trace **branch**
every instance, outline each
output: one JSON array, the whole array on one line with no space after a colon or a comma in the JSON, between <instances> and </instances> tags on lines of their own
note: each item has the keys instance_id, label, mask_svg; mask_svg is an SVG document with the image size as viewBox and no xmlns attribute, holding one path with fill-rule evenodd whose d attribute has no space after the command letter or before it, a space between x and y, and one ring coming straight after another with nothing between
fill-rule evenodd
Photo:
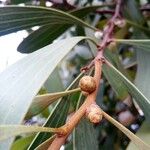
<instances>
[{"instance_id":1,"label":"branch","mask_svg":"<svg viewBox=\"0 0 150 150\"><path fill-rule=\"evenodd\" d=\"M74 128L85 114L88 107L93 103L94 103L97 95L97 92L98 90L101 77L101 72L102 62L99 60L95 60L95 72L94 76L96 83L96 90L92 93L89 95L88 96L85 101L82 105L69 120L65 125L61 127L64 131L64 135L66 132L66 135L58 136L60 135L58 135L50 146L48 150L59 150L61 146L65 143L66 138L67 138Z\"/></svg>"},{"instance_id":2,"label":"branch","mask_svg":"<svg viewBox=\"0 0 150 150\"><path fill-rule=\"evenodd\" d=\"M115 25L115 20L120 17L120 9L122 0L117 0L117 2L115 12L113 16L107 24L107 26L105 27L103 39L101 43L98 47L99 52L98 53L94 60L91 62L92 64L91 66L95 64L95 72L94 76L96 83L96 90L92 93L88 95L85 101L81 106L69 120L64 126L60 127L63 131L64 131L62 135L57 135L57 136L53 142L48 149L49 150L59 150L61 146L65 143L66 138L67 138L74 128L79 122L84 115L86 115L87 107L88 109L91 105L91 104L95 103L96 95L97 97L97 92L98 90L101 77L101 71L103 60L104 60L103 55L104 50L106 47L110 42L111 36L112 36Z\"/></svg>"},{"instance_id":3,"label":"branch","mask_svg":"<svg viewBox=\"0 0 150 150\"><path fill-rule=\"evenodd\" d=\"M104 35L101 43L98 48L99 51L102 51L100 52L98 52L97 57L97 58L101 59L103 56L103 54L104 50L109 43L110 43L112 35L114 30L115 24L116 19L119 18L120 18L120 12L121 4L122 0L118 0L117 3L114 15L113 16L108 22L104 30L103 36Z\"/></svg>"},{"instance_id":4,"label":"branch","mask_svg":"<svg viewBox=\"0 0 150 150\"><path fill-rule=\"evenodd\" d=\"M98 34L101 36L102 36L102 40L100 44L98 46L97 44L98 52L94 60L90 62L91 63L87 66L82 68L81 70L86 72L87 71L92 67L93 67L94 63L95 60L98 59L102 61L103 62L105 62L104 53L105 48L110 44L111 41L112 43L112 36L114 31L115 25L116 20L121 21L117 19L121 19L120 10L122 2L122 0L117 0L117 2L114 14L110 20L108 22L104 29L103 34L102 31L97 31L94 33L99 32Z\"/></svg>"}]
</instances>

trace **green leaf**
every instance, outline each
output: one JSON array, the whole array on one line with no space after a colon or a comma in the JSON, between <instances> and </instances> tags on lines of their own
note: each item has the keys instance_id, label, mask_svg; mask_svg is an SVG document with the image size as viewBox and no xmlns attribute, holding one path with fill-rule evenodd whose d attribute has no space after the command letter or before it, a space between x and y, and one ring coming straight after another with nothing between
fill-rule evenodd
<instances>
[{"instance_id":1,"label":"green leaf","mask_svg":"<svg viewBox=\"0 0 150 150\"><path fill-rule=\"evenodd\" d=\"M139 81L139 86L138 85L139 89L143 92L143 94L147 96L148 99L149 97L150 99L149 95L148 97L147 94L150 92L147 92L148 93L144 92L144 89L140 88L141 87L144 85L150 85L146 83L150 82L149 81L149 77L147 76L146 78L147 73L143 74L143 72L150 70L146 68L149 68L148 63L149 65L149 54L148 54L150 47L150 40L148 39L126 39L128 40L120 39L115 39L115 43L116 42L124 44L132 45L133 46L137 49L138 49L137 53L138 59L137 58L136 60L138 60L138 68L140 68L140 71L138 71L137 75L135 76L139 78L136 81L137 85L136 83L137 86ZM131 63L131 64L135 64L135 59L136 58L133 58L133 59ZM145 90L147 91L147 89L149 89L149 87L146 87ZM145 76L144 79L146 80L143 80L143 76ZM138 74L140 73L140 77ZM141 65L140 63L141 61ZM141 36L141 33L140 34ZM142 56L143 55L145 56ZM147 82L144 82L145 81Z\"/></svg>"},{"instance_id":2,"label":"green leaf","mask_svg":"<svg viewBox=\"0 0 150 150\"><path fill-rule=\"evenodd\" d=\"M12 136L20 135L21 134L26 133L41 132L58 132L60 131L56 128L50 128L37 126L33 126L17 125L0 125L0 141L4 140L11 137Z\"/></svg>"},{"instance_id":3,"label":"green leaf","mask_svg":"<svg viewBox=\"0 0 150 150\"><path fill-rule=\"evenodd\" d=\"M137 86L148 99L150 99L150 91L149 93L150 85L150 78L149 73L150 75L150 68L149 70L150 64L150 60L149 62L150 54L147 50L146 52L147 48L145 48L145 51L139 51L141 50L137 49L137 63L138 67L136 76L136 80L135 82ZM142 110L144 111L143 108ZM149 111L148 109L147 111Z\"/></svg>"},{"instance_id":4,"label":"green leaf","mask_svg":"<svg viewBox=\"0 0 150 150\"><path fill-rule=\"evenodd\" d=\"M76 88L78 89L75 89L68 91L53 93L41 95L35 97L30 107L26 116L26 119L38 114L41 112L52 103L57 100L57 99L70 94L73 93L80 91L80 88Z\"/></svg>"},{"instance_id":5,"label":"green leaf","mask_svg":"<svg viewBox=\"0 0 150 150\"><path fill-rule=\"evenodd\" d=\"M97 135L96 130L93 125L93 124L89 122L86 118L82 118L76 128L74 129L73 134L73 150L98 150L98 139L97 141L98 135L97 137L98 133ZM77 111L80 106L81 106L84 101L85 97L81 94L80 94L77 105L76 104L76 109Z\"/></svg>"},{"instance_id":6,"label":"green leaf","mask_svg":"<svg viewBox=\"0 0 150 150\"><path fill-rule=\"evenodd\" d=\"M65 144L65 150L73 150L73 142L71 140L69 143Z\"/></svg>"},{"instance_id":7,"label":"green leaf","mask_svg":"<svg viewBox=\"0 0 150 150\"><path fill-rule=\"evenodd\" d=\"M22 53L29 53L33 52L38 49L43 47L49 44L61 34L67 30L71 25L55 24L49 24L41 27L37 30L33 32L22 41L18 47L17 50L18 51Z\"/></svg>"},{"instance_id":8,"label":"green leaf","mask_svg":"<svg viewBox=\"0 0 150 150\"><path fill-rule=\"evenodd\" d=\"M137 132L136 135L146 143L150 145L150 139L149 141L150 137L150 127L149 122L144 122L140 128ZM127 148L127 150L135 150L138 148L136 147L135 146L131 141L129 145Z\"/></svg>"},{"instance_id":9,"label":"green leaf","mask_svg":"<svg viewBox=\"0 0 150 150\"><path fill-rule=\"evenodd\" d=\"M120 81L120 79L116 77L115 76L114 72L105 65L103 65L103 69L102 67L104 75L107 79L110 84L116 93L118 97L122 100L123 100L128 96L128 92L126 87L122 81ZM105 50L105 57L120 71L125 75L127 76L127 75L121 64L121 62L120 62L118 53L116 52L113 53L107 50L106 52Z\"/></svg>"},{"instance_id":10,"label":"green leaf","mask_svg":"<svg viewBox=\"0 0 150 150\"><path fill-rule=\"evenodd\" d=\"M110 122L125 134L137 147L138 148L142 150L149 150L150 149L150 145L149 145L141 140L141 139L134 134L128 129L125 127L120 123L114 119L106 113L103 111L103 115L105 118L106 119Z\"/></svg>"},{"instance_id":11,"label":"green leaf","mask_svg":"<svg viewBox=\"0 0 150 150\"><path fill-rule=\"evenodd\" d=\"M105 7L109 7L110 5L110 7L114 6L114 3L106 3L105 5L105 3L101 5L89 6L84 7L76 9L77 10L70 11L71 14L80 18L83 18L84 17L91 12L93 12L97 9L99 9Z\"/></svg>"},{"instance_id":12,"label":"green leaf","mask_svg":"<svg viewBox=\"0 0 150 150\"><path fill-rule=\"evenodd\" d=\"M127 20L125 21L130 25L136 28L136 29L140 29L142 31L147 35L150 36L150 29L143 26L142 25L130 20L125 19Z\"/></svg>"},{"instance_id":13,"label":"green leaf","mask_svg":"<svg viewBox=\"0 0 150 150\"><path fill-rule=\"evenodd\" d=\"M139 39L135 40L135 39L128 40L116 39L116 41L122 43L132 45L137 49L137 63L138 67L136 77L136 84L137 86L145 96L149 99L150 99L150 94L149 90L150 86L149 87L150 80L149 78L150 70L148 69L150 65L149 59L150 55L149 51L150 49L150 40L148 39Z\"/></svg>"},{"instance_id":14,"label":"green leaf","mask_svg":"<svg viewBox=\"0 0 150 150\"><path fill-rule=\"evenodd\" d=\"M59 66L57 66L53 72L51 74L44 84L44 86L49 93L55 92L64 91L64 85L63 85L59 70Z\"/></svg>"},{"instance_id":15,"label":"green leaf","mask_svg":"<svg viewBox=\"0 0 150 150\"><path fill-rule=\"evenodd\" d=\"M140 7L136 1L134 0L127 0L123 3L125 3L124 8L124 14L127 19L126 18L126 22L136 28L135 29L134 31L135 31L136 33L137 29L139 29L147 35L150 36L150 30L144 19L144 17L143 17L141 12L139 8ZM145 27L146 26L148 27Z\"/></svg>"},{"instance_id":16,"label":"green leaf","mask_svg":"<svg viewBox=\"0 0 150 150\"><path fill-rule=\"evenodd\" d=\"M125 13L124 11L126 18L130 19L131 20L140 24L144 24L144 20L139 8L140 7L136 1L134 0L126 0L124 3L126 4L124 5Z\"/></svg>"},{"instance_id":17,"label":"green leaf","mask_svg":"<svg viewBox=\"0 0 150 150\"><path fill-rule=\"evenodd\" d=\"M116 93L118 97L122 100L123 100L127 97L128 93L127 94L127 89L123 83L119 78L115 77L115 73L111 70L105 65L103 65L103 71L104 75L107 79L110 84Z\"/></svg>"},{"instance_id":18,"label":"green leaf","mask_svg":"<svg viewBox=\"0 0 150 150\"><path fill-rule=\"evenodd\" d=\"M68 28L72 26L72 25L65 24L60 24L54 23L56 24L50 24L43 26L37 30L33 32L21 42L17 49L19 52L28 53L32 52L36 50L49 44L68 29ZM105 5L95 6L91 6L78 9L70 12L70 14L80 18L82 18L89 14L90 12L94 11L98 8L99 8L107 6L111 6L111 4L103 4Z\"/></svg>"},{"instance_id":19,"label":"green leaf","mask_svg":"<svg viewBox=\"0 0 150 150\"><path fill-rule=\"evenodd\" d=\"M59 101L49 116L45 124L43 125L45 126L58 127L64 124L67 117L70 103L70 96L65 96L67 97L63 97L62 100ZM35 138L28 149L29 150L31 150L35 148L48 139L52 136L52 134L40 133L39 132ZM84 73L80 73L67 89L66 91L71 89L78 80L83 74Z\"/></svg>"},{"instance_id":20,"label":"green leaf","mask_svg":"<svg viewBox=\"0 0 150 150\"><path fill-rule=\"evenodd\" d=\"M136 77L136 83L139 88L144 95L145 96L147 97L149 103L150 95L148 93L150 92L148 91L147 90L148 86L145 86L148 85L149 83L149 77L145 74L150 72L148 72L149 64L148 57L145 55L149 55L148 52L149 48L149 44L147 43L150 43L149 41L145 40L145 36L146 35L150 36L150 31L144 32L146 34L144 36L139 30L135 30L133 33L133 37L140 38L144 38L141 41L136 43L137 53L137 62L138 69ZM130 16L135 23L139 25L139 24L141 25L148 26L144 20L142 15L137 6L136 8L134 3L136 3L136 2L132 0L133 4L132 2L132 7L135 7L133 10L131 11L135 11L136 14L133 14L135 13L128 11L130 12ZM146 108L146 104L140 104L140 102L137 104L139 104L145 115L147 120L149 121L150 119L148 112L149 112L149 105L147 102L147 106ZM128 1L128 3L131 3L129 0ZM134 43L135 45L135 41L133 41ZM139 50L143 49L142 50L142 51ZM146 41L148 42L143 42ZM142 85L141 87L139 86ZM145 85L143 84L147 84Z\"/></svg>"},{"instance_id":21,"label":"green leaf","mask_svg":"<svg viewBox=\"0 0 150 150\"><path fill-rule=\"evenodd\" d=\"M143 93L130 81L119 71L111 64L108 61L106 67L112 71L114 75L114 76L112 77L117 78L121 81L123 82L127 89L130 94L134 97L136 101L142 109L143 110L145 115L148 120L150 120L150 112L149 114L150 108L150 103L149 99L146 98L144 94L143 96Z\"/></svg>"},{"instance_id":22,"label":"green leaf","mask_svg":"<svg viewBox=\"0 0 150 150\"><path fill-rule=\"evenodd\" d=\"M73 146L73 150L98 150L98 143L96 129L95 130L93 124L88 121L88 120L84 118L85 119L81 119L79 124L78 125L75 129L74 133Z\"/></svg>"},{"instance_id":23,"label":"green leaf","mask_svg":"<svg viewBox=\"0 0 150 150\"><path fill-rule=\"evenodd\" d=\"M97 43L100 42L94 35L94 31L88 28L85 28L85 35L95 40ZM88 41L88 44L91 52L93 56L94 57L97 53L97 46L90 41Z\"/></svg>"},{"instance_id":24,"label":"green leaf","mask_svg":"<svg viewBox=\"0 0 150 150\"><path fill-rule=\"evenodd\" d=\"M23 137L19 139L14 142L11 148L11 150L18 150L19 147L19 150L23 150L27 149L27 148L33 139L34 137L34 135L30 135L32 136Z\"/></svg>"},{"instance_id":25,"label":"green leaf","mask_svg":"<svg viewBox=\"0 0 150 150\"><path fill-rule=\"evenodd\" d=\"M115 39L116 42L125 44L132 45L134 46L140 50L142 50L143 53L143 49L145 51L150 51L150 39Z\"/></svg>"},{"instance_id":26,"label":"green leaf","mask_svg":"<svg viewBox=\"0 0 150 150\"><path fill-rule=\"evenodd\" d=\"M55 138L56 136L55 135L51 137L47 140L41 144L37 147L36 146L36 150L44 150L48 149L51 144Z\"/></svg>"},{"instance_id":27,"label":"green leaf","mask_svg":"<svg viewBox=\"0 0 150 150\"><path fill-rule=\"evenodd\" d=\"M11 0L11 4L16 4L25 3L29 1L32 1L30 0Z\"/></svg>"},{"instance_id":28,"label":"green leaf","mask_svg":"<svg viewBox=\"0 0 150 150\"><path fill-rule=\"evenodd\" d=\"M0 93L1 100L0 103L0 114L4 114L0 116L0 124L16 124L21 123L32 101L32 100L39 90L40 88L51 73L64 56L80 41L84 39L88 39L85 37L74 37L76 38L71 38L59 41L46 47L31 54L30 54L10 67L0 74L0 86L1 84ZM0 144L0 148L3 149L3 145L6 148L10 146L12 140L10 141L11 140L8 141Z\"/></svg>"},{"instance_id":29,"label":"green leaf","mask_svg":"<svg viewBox=\"0 0 150 150\"><path fill-rule=\"evenodd\" d=\"M29 6L19 7L21 6L6 6L0 8L0 35L4 35L10 33L25 29L35 26L39 26L43 25L54 24L77 24L79 25L88 27L93 29L94 31L95 29L95 28L84 22L76 17L72 15L56 9L43 7Z\"/></svg>"},{"instance_id":30,"label":"green leaf","mask_svg":"<svg viewBox=\"0 0 150 150\"><path fill-rule=\"evenodd\" d=\"M58 127L62 126L65 122L68 112L69 108L69 98L68 101L66 97L64 98L57 103L57 104L51 113L46 122L44 125L45 126ZM28 150L32 150L34 149L49 138L54 134L40 133L39 134L38 133L29 147Z\"/></svg>"}]
</instances>

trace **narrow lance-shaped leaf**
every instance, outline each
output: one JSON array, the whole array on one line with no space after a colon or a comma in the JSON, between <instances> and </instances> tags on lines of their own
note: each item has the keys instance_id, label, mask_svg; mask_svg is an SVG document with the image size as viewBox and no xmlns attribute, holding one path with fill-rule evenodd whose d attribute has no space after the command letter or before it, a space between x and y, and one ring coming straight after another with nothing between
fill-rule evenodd
<instances>
[{"instance_id":1,"label":"narrow lance-shaped leaf","mask_svg":"<svg viewBox=\"0 0 150 150\"><path fill-rule=\"evenodd\" d=\"M63 57L80 41L88 38L82 37L74 37L76 38L71 38L59 41L31 54L30 54L10 67L0 74L0 86L1 84L0 93L0 98L1 96L0 103L0 114L4 114L0 116L0 124L17 124L21 122L25 116L26 113L32 101L32 100L39 90L40 88L51 73ZM3 149L9 147L11 143L10 139L9 141L4 141L6 142L0 144L0 148Z\"/></svg>"},{"instance_id":2,"label":"narrow lance-shaped leaf","mask_svg":"<svg viewBox=\"0 0 150 150\"><path fill-rule=\"evenodd\" d=\"M56 136L57 135L53 135L53 136L49 138L49 139L45 141L37 147L36 146L36 150L44 150L48 149L51 144L55 138Z\"/></svg>"},{"instance_id":3,"label":"narrow lance-shaped leaf","mask_svg":"<svg viewBox=\"0 0 150 150\"><path fill-rule=\"evenodd\" d=\"M148 39L136 39L126 40L120 39L116 39L117 42L121 42L121 43L133 45L136 49L137 60L138 70L137 68L136 80L135 82L137 86L148 99L150 99L150 93L149 91L150 87L149 80L150 82L149 78L150 70L148 69L150 65L149 61L150 53L149 54L150 46L150 40Z\"/></svg>"},{"instance_id":4,"label":"narrow lance-shaped leaf","mask_svg":"<svg viewBox=\"0 0 150 150\"><path fill-rule=\"evenodd\" d=\"M80 91L80 88L76 88L78 89L75 89L68 91L61 92L55 93L46 94L37 96L35 97L30 107L26 116L26 120L28 118L30 118L35 115L39 114L41 112L52 103L56 100L62 97L70 94L76 92Z\"/></svg>"},{"instance_id":5,"label":"narrow lance-shaped leaf","mask_svg":"<svg viewBox=\"0 0 150 150\"><path fill-rule=\"evenodd\" d=\"M55 67L66 54L80 41L87 38L83 37L74 37L76 38L71 38L63 40L48 46L34 53L30 54L10 67L0 74L0 85L1 83L0 94L1 98L0 105L1 107L0 112L1 114L5 113L5 117L4 115L0 117L0 124L16 123L21 122L22 118L27 110L30 104L32 99L38 91L39 90L41 86L48 77Z\"/></svg>"},{"instance_id":6,"label":"narrow lance-shaped leaf","mask_svg":"<svg viewBox=\"0 0 150 150\"><path fill-rule=\"evenodd\" d=\"M11 4L14 4L25 3L31 0L11 0Z\"/></svg>"},{"instance_id":7,"label":"narrow lance-shaped leaf","mask_svg":"<svg viewBox=\"0 0 150 150\"><path fill-rule=\"evenodd\" d=\"M140 49L138 50L142 50L150 52L150 39L115 39L116 42L126 44L135 46L135 47Z\"/></svg>"},{"instance_id":8,"label":"narrow lance-shaped leaf","mask_svg":"<svg viewBox=\"0 0 150 150\"><path fill-rule=\"evenodd\" d=\"M150 149L150 145L149 145L144 142L138 137L134 134L128 129L121 124L106 113L103 111L102 112L104 117L109 121L115 126L119 129L133 142L137 147L138 148L142 150L149 150Z\"/></svg>"},{"instance_id":9,"label":"narrow lance-shaped leaf","mask_svg":"<svg viewBox=\"0 0 150 150\"><path fill-rule=\"evenodd\" d=\"M60 35L65 32L68 28L72 26L72 24L63 24L53 23L55 24L51 24L45 25L41 27L37 30L33 32L21 42L17 49L20 52L25 53L29 53L34 51L49 44L54 40ZM107 6L112 6L112 4L102 4L104 5L97 6L93 6L85 7L71 11L70 14L75 16L79 18L82 18L89 14L89 12L91 12L97 9L97 8L101 8Z\"/></svg>"},{"instance_id":10,"label":"narrow lance-shaped leaf","mask_svg":"<svg viewBox=\"0 0 150 150\"><path fill-rule=\"evenodd\" d=\"M11 150L18 150L18 146L19 148L19 150L23 150L27 149L27 148L33 139L35 135L31 135L29 136L23 137L19 139L14 142L11 148Z\"/></svg>"},{"instance_id":11,"label":"narrow lance-shaped leaf","mask_svg":"<svg viewBox=\"0 0 150 150\"><path fill-rule=\"evenodd\" d=\"M148 50L149 50L146 46L145 44L145 48L144 50L144 46L143 45L143 50L142 52L140 48L138 48L136 49L137 63L137 70L135 82L137 86L148 99L150 99L150 75L149 77L150 73L150 60L149 62L150 58L150 52L145 50Z\"/></svg>"},{"instance_id":12,"label":"narrow lance-shaped leaf","mask_svg":"<svg viewBox=\"0 0 150 150\"><path fill-rule=\"evenodd\" d=\"M134 27L138 30L139 30L143 32L147 35L150 36L150 29L143 26L142 25L130 20L126 19L126 21L129 25Z\"/></svg>"},{"instance_id":13,"label":"narrow lance-shaped leaf","mask_svg":"<svg viewBox=\"0 0 150 150\"><path fill-rule=\"evenodd\" d=\"M43 125L45 126L58 127L62 126L65 122L68 112L69 106L70 105L69 101L66 100L66 98L63 98L63 100L61 100L57 103L55 107L48 118L45 124ZM51 134L44 133L40 133L42 132L38 133L34 139L33 140L28 149L28 150L32 150L34 149L41 144L51 137L54 134L50 133Z\"/></svg>"},{"instance_id":14,"label":"narrow lance-shaped leaf","mask_svg":"<svg viewBox=\"0 0 150 150\"><path fill-rule=\"evenodd\" d=\"M60 76L61 75L59 71L60 70L58 65L53 72L51 74L46 81L43 86L44 86L44 88L48 91L46 92L53 93L57 91L64 91L64 86L62 82L62 80Z\"/></svg>"},{"instance_id":15,"label":"narrow lance-shaped leaf","mask_svg":"<svg viewBox=\"0 0 150 150\"><path fill-rule=\"evenodd\" d=\"M108 81L111 85L114 90L119 98L122 100L126 98L128 96L128 92L126 86L123 84L124 83L117 78L114 78L114 76L115 76L113 71L104 65L103 64L103 69L102 67L104 75L107 79ZM120 71L125 74L126 74L125 70L124 70L122 65L119 59L119 56L117 52L113 52L113 53L109 51L105 51L105 57Z\"/></svg>"},{"instance_id":16,"label":"narrow lance-shaped leaf","mask_svg":"<svg viewBox=\"0 0 150 150\"><path fill-rule=\"evenodd\" d=\"M111 85L113 89L116 93L118 97L122 100L125 98L126 98L126 97L128 94L127 90L125 86L122 81L121 82L118 78L114 78L115 75L114 72L104 65L103 67L103 71L104 75L108 81L110 85Z\"/></svg>"},{"instance_id":17,"label":"narrow lance-shaped leaf","mask_svg":"<svg viewBox=\"0 0 150 150\"><path fill-rule=\"evenodd\" d=\"M136 78L136 82L135 82L144 95L148 100L147 106L146 108L146 104L141 104L144 103L139 97L139 103L138 103L141 107L145 114L146 118L146 119L150 120L149 118L150 118L148 114L149 110L149 99L150 99L149 95L149 91L146 90L149 89L149 75L148 77L149 71L149 61L148 57L149 53L148 52L150 47L149 46L150 40L144 38L148 38L144 35L150 35L150 29L148 28L149 31L146 31L146 33L143 29L144 33L144 34L142 33L138 30L134 30L133 35L134 38L138 38L136 39L130 39L130 42L129 40L125 40L119 39L119 42L127 43L127 42L132 45L136 47L137 51L137 64L138 68ZM127 6L126 9L128 9L129 16L128 17L128 18L132 18L133 22L139 25L140 23L140 25L144 24L145 26L147 25L145 20L143 19L145 18L141 15L141 11L140 11L137 6L136 8L137 2L133 0L127 0L126 2ZM129 8L132 7L132 9ZM144 39L139 39L142 38Z\"/></svg>"},{"instance_id":18,"label":"narrow lance-shaped leaf","mask_svg":"<svg viewBox=\"0 0 150 150\"><path fill-rule=\"evenodd\" d=\"M149 75L148 77L149 71L149 48L150 40L145 39L145 34L143 37L143 35L140 31L143 31L146 35L150 36L150 28L147 29L149 30L144 30L146 29L142 27L141 30L135 30L133 33L134 38L138 38L136 39L125 40L120 39L118 39L122 41L120 41L119 42L132 45L136 48L137 62L137 67L138 67L136 75L136 80L135 82L137 86L148 99L150 99L149 90L148 92L149 86ZM126 2L128 5L130 16L132 19L131 26L133 23L133 27L135 24L135 27L140 27L143 23L144 17L142 16L140 11L136 5L135 6L136 1L131 0L127 0ZM146 133L143 133L144 137L146 137L148 132L144 132ZM131 5L134 9L130 9ZM147 117L146 115L146 119L149 119L148 115ZM132 141L131 144L129 145L132 145ZM143 110L144 112L146 111L144 110ZM134 149L134 147L131 148ZM146 22L145 25L146 27ZM150 149L150 148L146 148L149 149ZM147 109L146 107L145 109ZM142 147L141 149L143 149ZM144 39L141 39L142 38Z\"/></svg>"},{"instance_id":19,"label":"narrow lance-shaped leaf","mask_svg":"<svg viewBox=\"0 0 150 150\"><path fill-rule=\"evenodd\" d=\"M82 118L77 126L74 130L73 135L73 148L71 149L76 150L80 150L78 149L87 150L98 150L98 139L97 141L98 135L95 128L94 128L93 124L89 122L86 118ZM77 106L77 110L79 106L83 103L84 97L81 95L80 95Z\"/></svg>"},{"instance_id":20,"label":"narrow lance-shaped leaf","mask_svg":"<svg viewBox=\"0 0 150 150\"><path fill-rule=\"evenodd\" d=\"M114 75L113 77L116 78L120 79L124 84L127 88L128 92L134 97L136 101L142 109L144 112L146 117L150 122L150 112L149 114L150 107L150 103L149 99L147 99L139 89L130 81L119 71L111 64L107 61L106 62L106 67L107 67L113 71Z\"/></svg>"},{"instance_id":21,"label":"narrow lance-shaped leaf","mask_svg":"<svg viewBox=\"0 0 150 150\"><path fill-rule=\"evenodd\" d=\"M124 13L123 14L126 18L126 22L134 27L135 27L134 30L135 32L138 31L137 29L140 29L140 31L144 32L146 35L150 36L150 29L147 27L146 29L145 25L146 27L146 22L139 8L141 6L139 6L137 1L133 0L127 0L125 1L124 2L124 6L123 4L124 9Z\"/></svg>"},{"instance_id":22,"label":"narrow lance-shaped leaf","mask_svg":"<svg viewBox=\"0 0 150 150\"><path fill-rule=\"evenodd\" d=\"M140 138L145 142L150 145L150 139L149 141L150 137L150 127L149 122L144 121L144 122L140 128L136 133L136 135ZM130 143L127 148L127 150L132 150L136 149L136 148L133 142L130 142Z\"/></svg>"},{"instance_id":23,"label":"narrow lance-shaped leaf","mask_svg":"<svg viewBox=\"0 0 150 150\"><path fill-rule=\"evenodd\" d=\"M70 100L70 96L66 96L62 98L63 99L59 101L49 116L45 124L44 125L44 126L57 127L58 127L64 124L67 117L70 103L68 102L71 102L66 100ZM35 138L29 147L28 150L32 150L34 149L42 143L48 139L53 135L51 134L43 133L39 133ZM83 74L82 72L81 74L79 74L76 78L67 89L67 90L71 89L78 80Z\"/></svg>"},{"instance_id":24,"label":"narrow lance-shaped leaf","mask_svg":"<svg viewBox=\"0 0 150 150\"><path fill-rule=\"evenodd\" d=\"M52 132L59 133L60 131L60 129L54 128L49 128L37 126L33 126L17 125L0 125L0 141L4 140L11 137L12 136L20 135L21 134L26 133L41 132Z\"/></svg>"},{"instance_id":25,"label":"narrow lance-shaped leaf","mask_svg":"<svg viewBox=\"0 0 150 150\"><path fill-rule=\"evenodd\" d=\"M76 24L85 26L91 28L95 30L95 28L84 22L76 17L72 15L56 9L43 7L31 6L26 6L22 7L18 6L6 6L0 8L0 35L4 35L10 33L25 29L35 26L39 26L49 24Z\"/></svg>"}]
</instances>

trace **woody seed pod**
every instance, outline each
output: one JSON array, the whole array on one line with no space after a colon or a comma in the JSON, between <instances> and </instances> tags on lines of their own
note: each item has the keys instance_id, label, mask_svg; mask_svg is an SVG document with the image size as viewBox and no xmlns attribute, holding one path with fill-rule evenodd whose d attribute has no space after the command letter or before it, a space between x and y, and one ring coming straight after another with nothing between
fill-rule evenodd
<instances>
[{"instance_id":1,"label":"woody seed pod","mask_svg":"<svg viewBox=\"0 0 150 150\"><path fill-rule=\"evenodd\" d=\"M102 112L98 105L96 103L92 103L94 104L91 104L89 108L87 109L86 114L87 118L91 121L89 122L95 123L99 123L102 119Z\"/></svg>"},{"instance_id":2,"label":"woody seed pod","mask_svg":"<svg viewBox=\"0 0 150 150\"><path fill-rule=\"evenodd\" d=\"M90 112L87 117L89 118L87 119L91 120L89 121L95 124L100 122L102 119L102 115L95 114L94 112Z\"/></svg>"},{"instance_id":3,"label":"woody seed pod","mask_svg":"<svg viewBox=\"0 0 150 150\"><path fill-rule=\"evenodd\" d=\"M80 87L82 91L89 93L89 94L96 90L96 83L94 78L90 76L85 76L81 78L79 82L79 87Z\"/></svg>"}]
</instances>

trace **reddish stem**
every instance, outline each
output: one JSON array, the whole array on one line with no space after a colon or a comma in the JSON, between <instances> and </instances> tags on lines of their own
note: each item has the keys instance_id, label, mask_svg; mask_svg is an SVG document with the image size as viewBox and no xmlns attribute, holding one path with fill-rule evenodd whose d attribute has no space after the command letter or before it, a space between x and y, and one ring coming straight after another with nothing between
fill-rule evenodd
<instances>
[{"instance_id":1,"label":"reddish stem","mask_svg":"<svg viewBox=\"0 0 150 150\"><path fill-rule=\"evenodd\" d=\"M100 59L104 56L103 55L104 50L109 43L110 43L113 32L115 26L114 21L115 23L116 18L120 17L120 9L122 0L118 0L117 3L115 11L115 13L108 23L107 24L104 30L104 36L102 41L100 45L98 50L99 50L98 54L97 54L96 58Z\"/></svg>"},{"instance_id":2,"label":"reddish stem","mask_svg":"<svg viewBox=\"0 0 150 150\"><path fill-rule=\"evenodd\" d=\"M53 142L50 146L48 150L59 150L61 146L65 143L66 138L67 138L74 128L85 114L87 109L91 104L95 102L96 97L99 86L100 81L101 77L101 70L102 62L98 60L95 60L95 73L94 77L97 85L96 85L97 87L95 91L89 95L88 96L85 101L81 106L74 114L65 125L61 127L61 128L65 129L67 134L63 136L57 136Z\"/></svg>"},{"instance_id":3,"label":"reddish stem","mask_svg":"<svg viewBox=\"0 0 150 150\"><path fill-rule=\"evenodd\" d=\"M93 60L89 66L92 67L94 63L95 65L95 73L94 77L97 85L97 87L95 91L89 95L88 96L85 101L81 106L69 120L64 126L60 127L61 128L65 131L63 132L67 134L66 135L58 136L55 139L48 149L49 150L59 150L61 146L65 143L65 141L68 136L72 131L74 128L85 114L88 107L94 102L95 102L96 97L100 81L101 77L101 72L102 62L104 59L103 54L104 50L109 43L110 43L113 32L115 26L114 21L115 23L115 19L120 17L120 9L122 0L117 0L117 3L114 15L113 16L107 24L107 27L104 32L104 36L102 41L99 47L98 48L99 51L98 51L97 55L94 60Z\"/></svg>"},{"instance_id":4,"label":"reddish stem","mask_svg":"<svg viewBox=\"0 0 150 150\"><path fill-rule=\"evenodd\" d=\"M102 61L103 62L105 62L104 55L104 53L103 55L105 49L108 45L108 43L109 45L111 41L112 43L112 37L115 26L115 24L114 23L117 18L120 18L120 11L122 0L117 0L117 2L114 14L107 24L104 30L103 36L104 35L102 40L100 44L100 45L97 46L98 50L98 52L94 60L92 61L91 62L89 65L81 69L85 71L86 71L90 69L94 64L95 63L93 63L95 59L98 59Z\"/></svg>"}]
</instances>

